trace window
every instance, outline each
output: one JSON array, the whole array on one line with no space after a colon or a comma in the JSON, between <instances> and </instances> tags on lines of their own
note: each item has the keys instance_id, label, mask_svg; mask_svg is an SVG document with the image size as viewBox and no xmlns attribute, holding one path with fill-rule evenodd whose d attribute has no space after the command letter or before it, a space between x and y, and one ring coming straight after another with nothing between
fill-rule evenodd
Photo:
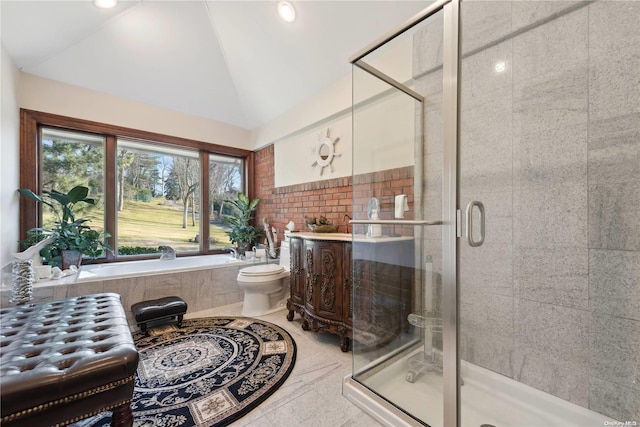
<instances>
[{"instance_id":1,"label":"window","mask_svg":"<svg viewBox=\"0 0 640 427\"><path fill-rule=\"evenodd\" d=\"M230 213L225 207L225 200L236 199L239 189L243 188L242 160L236 159L231 159L227 157L213 155L209 157L209 165L208 169L209 177L209 208L210 230L209 242L210 247L219 249L232 246L226 233L226 228L223 219L223 215Z\"/></svg>"},{"instance_id":2,"label":"window","mask_svg":"<svg viewBox=\"0 0 640 427\"><path fill-rule=\"evenodd\" d=\"M159 252L158 246L169 245L178 252L199 252L200 219L200 201L201 169L198 151L164 147L122 139L117 139L117 205L118 255L129 255L153 253Z\"/></svg>"},{"instance_id":3,"label":"window","mask_svg":"<svg viewBox=\"0 0 640 427\"><path fill-rule=\"evenodd\" d=\"M156 257L160 245L169 245L182 255L216 253L230 246L223 215L230 213L224 202L237 197L238 192L251 193L251 181L253 153L247 150L217 145L26 110L22 110L21 169L21 186L39 193L46 188L65 192L77 185L84 185L90 188L90 195L97 203L86 208L82 215L89 218L91 227L111 234L108 242L116 252L97 262ZM51 213L32 202L21 199L21 236L30 228L50 225L53 220Z\"/></svg>"},{"instance_id":4,"label":"window","mask_svg":"<svg viewBox=\"0 0 640 427\"><path fill-rule=\"evenodd\" d=\"M105 137L84 133L60 130L46 127L42 127L40 136L41 144L41 168L42 184L39 193L43 190L56 190L66 193L77 185L87 186L90 190L89 196L97 201L95 205L80 204L74 209L85 218L89 218L91 227L100 232L104 229L104 156ZM53 213L47 206L43 206L41 221L43 227L50 228L55 220Z\"/></svg>"}]
</instances>

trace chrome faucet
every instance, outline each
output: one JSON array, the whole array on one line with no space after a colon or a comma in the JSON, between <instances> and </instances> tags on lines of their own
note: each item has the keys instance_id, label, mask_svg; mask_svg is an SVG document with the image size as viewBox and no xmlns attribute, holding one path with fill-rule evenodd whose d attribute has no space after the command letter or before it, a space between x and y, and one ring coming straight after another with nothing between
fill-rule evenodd
<instances>
[{"instance_id":1,"label":"chrome faucet","mask_svg":"<svg viewBox=\"0 0 640 427\"><path fill-rule=\"evenodd\" d=\"M229 247L224 249L227 250L231 253L233 258L235 259L239 259L237 250L234 248Z\"/></svg>"},{"instance_id":2,"label":"chrome faucet","mask_svg":"<svg viewBox=\"0 0 640 427\"><path fill-rule=\"evenodd\" d=\"M162 252L160 258L160 260L172 260L176 258L176 254L175 250L171 247L167 245L163 246L159 246L159 248Z\"/></svg>"}]
</instances>

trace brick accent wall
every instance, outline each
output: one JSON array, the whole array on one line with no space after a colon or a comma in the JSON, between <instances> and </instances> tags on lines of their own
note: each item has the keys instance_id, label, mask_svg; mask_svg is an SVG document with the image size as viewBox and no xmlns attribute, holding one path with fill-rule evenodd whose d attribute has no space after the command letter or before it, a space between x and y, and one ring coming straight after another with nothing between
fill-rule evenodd
<instances>
[{"instance_id":1,"label":"brick accent wall","mask_svg":"<svg viewBox=\"0 0 640 427\"><path fill-rule=\"evenodd\" d=\"M270 226L278 228L278 240L282 239L288 221L294 221L297 230L308 231L305 222L305 217L318 217L323 214L331 223L339 226L338 232L347 232L348 215L357 219L366 219L368 203L371 197L377 197L381 204L381 219L393 219L394 197L398 194L407 194L410 211L405 214L405 219L413 219L413 167L404 167L350 177L343 177L275 188L274 173L274 146L270 145L255 153L255 196L261 199L255 216L257 225L262 224L262 219L266 218ZM352 204L355 195L356 213L352 212ZM349 225L348 232L353 231Z\"/></svg>"}]
</instances>

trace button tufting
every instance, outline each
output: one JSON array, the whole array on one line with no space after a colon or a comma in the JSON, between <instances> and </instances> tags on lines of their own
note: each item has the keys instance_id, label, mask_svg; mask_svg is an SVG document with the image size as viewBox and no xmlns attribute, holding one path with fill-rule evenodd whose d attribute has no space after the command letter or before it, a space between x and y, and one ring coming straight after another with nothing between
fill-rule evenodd
<instances>
[{"instance_id":1,"label":"button tufting","mask_svg":"<svg viewBox=\"0 0 640 427\"><path fill-rule=\"evenodd\" d=\"M35 352L25 354L25 358L31 358L37 356L39 356L43 351L44 350L40 350Z\"/></svg>"},{"instance_id":2,"label":"button tufting","mask_svg":"<svg viewBox=\"0 0 640 427\"><path fill-rule=\"evenodd\" d=\"M67 399L67 393L76 393L79 397L93 390L101 390L108 383L123 381L131 383L137 364L137 353L118 294L99 294L16 307L7 307L0 309L0 324L2 328L0 335L0 376L2 380L1 396L3 422L5 414L29 413L51 404L52 401ZM90 375L80 374L91 371Z\"/></svg>"},{"instance_id":3,"label":"button tufting","mask_svg":"<svg viewBox=\"0 0 640 427\"><path fill-rule=\"evenodd\" d=\"M66 347L59 350L59 353L64 355L69 354L75 352L79 349L77 346L73 346L75 347Z\"/></svg>"}]
</instances>

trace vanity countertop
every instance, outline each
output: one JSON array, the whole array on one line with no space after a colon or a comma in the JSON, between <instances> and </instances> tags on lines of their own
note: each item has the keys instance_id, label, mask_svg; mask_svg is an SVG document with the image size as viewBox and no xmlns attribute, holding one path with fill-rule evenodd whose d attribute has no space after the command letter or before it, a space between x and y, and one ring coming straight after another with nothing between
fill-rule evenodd
<instances>
[{"instance_id":1,"label":"vanity countertop","mask_svg":"<svg viewBox=\"0 0 640 427\"><path fill-rule=\"evenodd\" d=\"M410 236L395 236L367 237L363 234L341 233L326 233L304 232L292 232L290 237L297 237L312 240L324 240L339 241L365 243L384 243L413 240L414 238Z\"/></svg>"}]
</instances>

